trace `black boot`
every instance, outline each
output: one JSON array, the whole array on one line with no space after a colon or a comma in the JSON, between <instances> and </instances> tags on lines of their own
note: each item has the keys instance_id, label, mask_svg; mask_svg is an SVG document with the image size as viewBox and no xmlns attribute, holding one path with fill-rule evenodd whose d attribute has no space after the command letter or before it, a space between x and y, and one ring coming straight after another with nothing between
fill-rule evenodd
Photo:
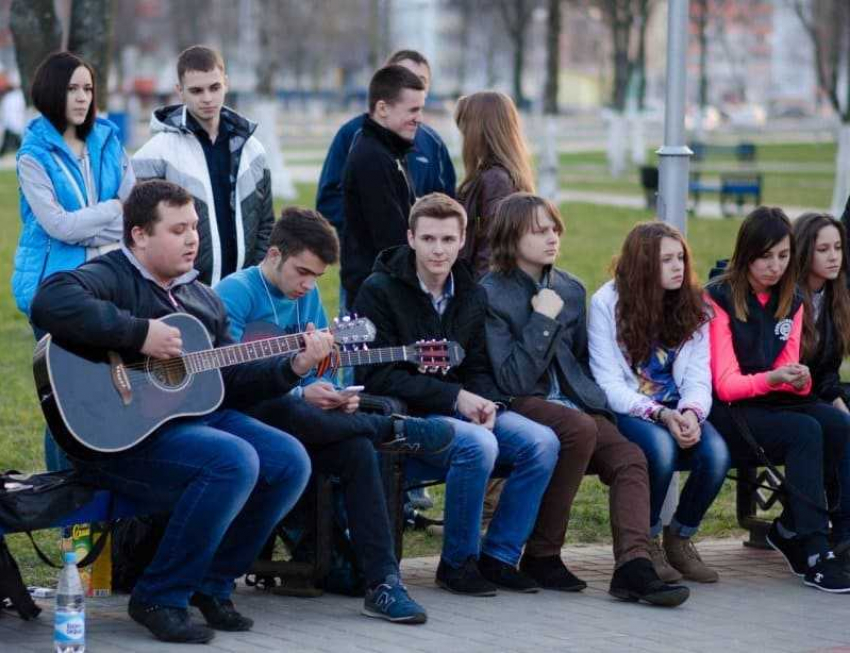
<instances>
[{"instance_id":1,"label":"black boot","mask_svg":"<svg viewBox=\"0 0 850 653\"><path fill-rule=\"evenodd\" d=\"M128 614L133 620L149 629L154 636L161 641L179 643L206 643L213 639L215 635L214 631L207 626L192 623L187 609L145 603L131 598L128 605Z\"/></svg>"},{"instance_id":2,"label":"black boot","mask_svg":"<svg viewBox=\"0 0 850 653\"><path fill-rule=\"evenodd\" d=\"M642 600L650 604L667 607L674 607L680 605L688 599L690 591L686 586L666 584L658 576L649 558L636 558L624 564L616 569L612 578L609 593L617 598L625 601L636 602Z\"/></svg>"}]
</instances>

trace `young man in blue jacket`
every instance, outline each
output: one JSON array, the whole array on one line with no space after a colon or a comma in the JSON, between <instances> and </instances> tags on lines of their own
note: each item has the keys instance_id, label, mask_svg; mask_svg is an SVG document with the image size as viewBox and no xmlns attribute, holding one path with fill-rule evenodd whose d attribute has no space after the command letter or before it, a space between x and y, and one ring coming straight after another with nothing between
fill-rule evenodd
<instances>
[{"instance_id":1,"label":"young man in blue jacket","mask_svg":"<svg viewBox=\"0 0 850 653\"><path fill-rule=\"evenodd\" d=\"M398 623L425 623L426 611L408 596L400 577L375 448L431 455L447 448L453 437L452 428L439 420L405 419L357 412L359 397L357 392L337 389L327 373L321 377L311 374L301 379L298 386L285 395L260 403L249 410L249 414L273 426L294 434L308 449L314 468L340 477L355 555L364 572L367 590L362 613ZM259 265L236 272L215 287L229 314L231 334L235 340L251 339L250 328L258 323L274 324L277 330L289 333L303 331L309 323L321 329L328 325L316 281L339 257L339 243L333 227L316 211L292 207L285 209L273 228L268 253Z\"/></svg>"}]
</instances>

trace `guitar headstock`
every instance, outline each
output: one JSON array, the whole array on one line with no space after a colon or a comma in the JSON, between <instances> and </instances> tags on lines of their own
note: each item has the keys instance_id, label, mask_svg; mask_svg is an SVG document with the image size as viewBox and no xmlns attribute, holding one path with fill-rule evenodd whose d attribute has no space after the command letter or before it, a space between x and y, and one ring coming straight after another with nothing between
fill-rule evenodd
<instances>
[{"instance_id":1,"label":"guitar headstock","mask_svg":"<svg viewBox=\"0 0 850 653\"><path fill-rule=\"evenodd\" d=\"M357 317L356 315L333 319L333 324L329 329L333 335L336 343L342 345L349 345L374 341L376 334L376 329L373 323L368 318L362 317Z\"/></svg>"},{"instance_id":2,"label":"guitar headstock","mask_svg":"<svg viewBox=\"0 0 850 653\"><path fill-rule=\"evenodd\" d=\"M465 354L464 350L457 342L446 340L424 340L416 342L412 347L415 351L414 361L417 365L420 372L425 373L435 373L439 372L445 375L452 367L456 367L463 361Z\"/></svg>"}]
</instances>

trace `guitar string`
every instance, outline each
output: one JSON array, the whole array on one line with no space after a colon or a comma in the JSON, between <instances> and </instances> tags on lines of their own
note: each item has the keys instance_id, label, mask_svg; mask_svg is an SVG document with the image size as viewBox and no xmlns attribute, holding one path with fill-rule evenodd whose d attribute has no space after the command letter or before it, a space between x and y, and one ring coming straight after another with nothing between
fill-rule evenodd
<instances>
[{"instance_id":1,"label":"guitar string","mask_svg":"<svg viewBox=\"0 0 850 653\"><path fill-rule=\"evenodd\" d=\"M394 361L390 360L385 362L398 362L404 360L404 349L411 345L368 350L360 350L341 352L346 355L349 361L357 364L371 364L367 361L354 360L366 357L371 358L378 354L379 362L383 352L389 354L390 358L394 358L394 354L401 354L401 358ZM154 378L157 373L146 366L142 366L136 365L123 367L134 382L155 383ZM413 361L427 365L444 364L451 359L450 355L433 352L420 352L418 354L419 361ZM156 371L163 372L171 372L175 371L184 373L188 375L192 375L219 368L214 367L191 372L187 371L184 366L174 366L169 363L162 363ZM431 346L431 348L447 351L445 347Z\"/></svg>"}]
</instances>

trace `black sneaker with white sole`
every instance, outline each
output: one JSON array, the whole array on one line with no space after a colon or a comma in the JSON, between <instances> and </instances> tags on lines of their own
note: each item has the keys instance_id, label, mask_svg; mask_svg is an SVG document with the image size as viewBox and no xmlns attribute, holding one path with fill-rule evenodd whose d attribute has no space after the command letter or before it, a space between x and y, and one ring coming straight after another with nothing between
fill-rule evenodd
<instances>
[{"instance_id":1,"label":"black sneaker with white sole","mask_svg":"<svg viewBox=\"0 0 850 653\"><path fill-rule=\"evenodd\" d=\"M820 557L817 563L806 572L803 582L807 585L826 592L835 593L850 593L850 576L846 572L843 565L831 550L830 551Z\"/></svg>"},{"instance_id":2,"label":"black sneaker with white sole","mask_svg":"<svg viewBox=\"0 0 850 653\"><path fill-rule=\"evenodd\" d=\"M801 538L787 538L782 536L778 529L778 519L774 519L766 538L767 543L775 550L783 556L790 570L799 577L804 577L809 568L807 555Z\"/></svg>"}]
</instances>

